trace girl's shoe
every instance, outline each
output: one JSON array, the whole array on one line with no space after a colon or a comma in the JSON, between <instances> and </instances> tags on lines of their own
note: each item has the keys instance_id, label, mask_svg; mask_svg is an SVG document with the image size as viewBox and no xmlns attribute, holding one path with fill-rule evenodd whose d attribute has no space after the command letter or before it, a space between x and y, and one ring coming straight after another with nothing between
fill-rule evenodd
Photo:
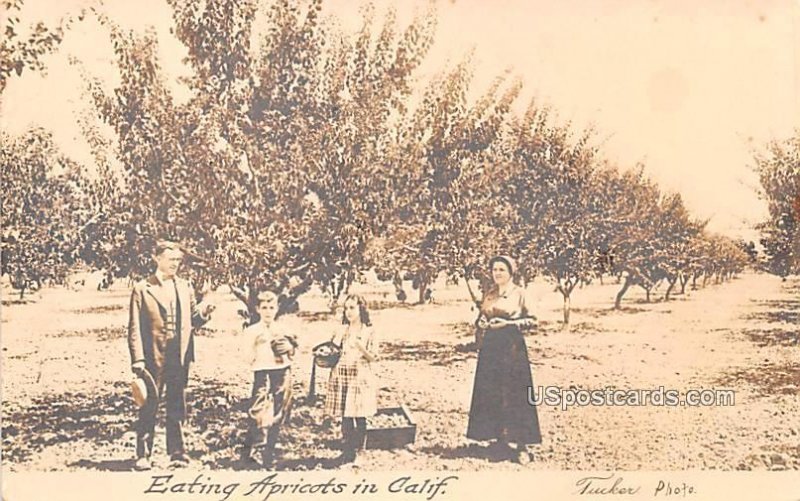
<instances>
[{"instance_id":1,"label":"girl's shoe","mask_svg":"<svg viewBox=\"0 0 800 501\"><path fill-rule=\"evenodd\" d=\"M364 456L359 454L357 454L353 460L349 463L350 466L357 469L362 467L364 462Z\"/></svg>"},{"instance_id":2,"label":"girl's shoe","mask_svg":"<svg viewBox=\"0 0 800 501\"><path fill-rule=\"evenodd\" d=\"M272 468L275 463L275 455L273 451L269 450L262 450L262 459L261 466L264 468Z\"/></svg>"},{"instance_id":3,"label":"girl's shoe","mask_svg":"<svg viewBox=\"0 0 800 501\"><path fill-rule=\"evenodd\" d=\"M520 448L522 449L517 449L516 462L519 464L524 466L529 464L533 459L532 454L528 452L525 448Z\"/></svg>"}]
</instances>

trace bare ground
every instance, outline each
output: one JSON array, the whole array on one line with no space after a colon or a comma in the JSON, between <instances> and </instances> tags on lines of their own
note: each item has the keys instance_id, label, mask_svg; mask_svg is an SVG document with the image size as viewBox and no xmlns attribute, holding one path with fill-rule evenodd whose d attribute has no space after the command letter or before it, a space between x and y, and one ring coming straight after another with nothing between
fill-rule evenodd
<instances>
[{"instance_id":1,"label":"bare ground","mask_svg":"<svg viewBox=\"0 0 800 501\"><path fill-rule=\"evenodd\" d=\"M356 286L371 299L373 322L381 337L384 356L376 367L381 382L380 405L407 404L419 426L415 445L395 451L365 451L357 466L366 470L411 469L466 470L495 469L667 469L767 470L800 469L800 343L800 280L785 281L766 275L748 274L725 285L712 285L665 302L644 303L643 296L630 291L622 311L610 310L618 284L595 285L574 291L572 326L562 329L560 296L544 283L534 283L529 290L542 326L527 338L535 385L585 389L695 389L720 388L736 390L734 406L693 407L635 406L539 407L544 443L532 449L536 461L525 467L496 458L486 446L464 438L476 356L471 348L473 316L465 286L437 289L435 303L411 307L394 303L390 285ZM131 377L125 339L128 291L123 286L109 291L48 289L32 302L2 306L3 384L2 427L4 467L14 470L130 470L134 448L134 407L127 388ZM218 293L219 309L209 327L199 333L188 395L191 408L187 439L196 468L238 469L237 452L243 434L245 401L250 391L250 377L241 356L236 304L228 294ZM338 468L338 428L323 426L321 402L300 398L281 438L282 457L275 468L282 470ZM338 316L326 312L322 296L314 293L301 299L302 313L281 320L285 328L296 332L302 345L294 371L296 392L303 397L308 391L312 346L328 338L338 326ZM166 466L162 426L156 444L157 465ZM323 392L327 371L318 370L319 390Z\"/></svg>"}]
</instances>

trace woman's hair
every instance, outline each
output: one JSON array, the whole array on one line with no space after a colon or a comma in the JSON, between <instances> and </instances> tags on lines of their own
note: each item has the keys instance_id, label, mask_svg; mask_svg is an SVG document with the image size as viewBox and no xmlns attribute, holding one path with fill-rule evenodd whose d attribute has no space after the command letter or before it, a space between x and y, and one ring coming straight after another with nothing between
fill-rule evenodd
<instances>
[{"instance_id":1,"label":"woman's hair","mask_svg":"<svg viewBox=\"0 0 800 501\"><path fill-rule=\"evenodd\" d=\"M366 326L371 326L371 322L367 306L366 300L361 295L355 294L351 294L346 297L343 303L343 305L347 304L349 301L354 300L356 301L359 308L359 313L360 319L362 324ZM343 310L342 319L342 323L347 326L350 322L347 316L346 311Z\"/></svg>"},{"instance_id":2,"label":"woman's hair","mask_svg":"<svg viewBox=\"0 0 800 501\"><path fill-rule=\"evenodd\" d=\"M511 277L511 282L516 283L515 279L516 267L516 262L511 257L503 255L493 257L489 262L488 265L490 276L491 274L491 270L494 264L498 262L504 264L508 270Z\"/></svg>"}]
</instances>

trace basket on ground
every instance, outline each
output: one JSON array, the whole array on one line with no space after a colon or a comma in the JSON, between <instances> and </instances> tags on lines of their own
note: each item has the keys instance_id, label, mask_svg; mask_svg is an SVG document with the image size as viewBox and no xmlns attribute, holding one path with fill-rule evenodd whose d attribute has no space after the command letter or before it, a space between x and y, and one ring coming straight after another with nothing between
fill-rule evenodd
<instances>
[{"instance_id":1,"label":"basket on ground","mask_svg":"<svg viewBox=\"0 0 800 501\"><path fill-rule=\"evenodd\" d=\"M416 436L416 424L411 414L404 404L398 407L380 408L374 416L367 418L367 426L365 444L366 449L386 449L397 448L414 443Z\"/></svg>"}]
</instances>

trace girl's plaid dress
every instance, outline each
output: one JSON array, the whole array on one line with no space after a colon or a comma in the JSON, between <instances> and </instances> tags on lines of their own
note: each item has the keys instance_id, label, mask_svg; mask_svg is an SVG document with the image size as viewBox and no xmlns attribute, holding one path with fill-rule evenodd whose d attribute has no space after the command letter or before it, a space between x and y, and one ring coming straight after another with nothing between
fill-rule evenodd
<instances>
[{"instance_id":1,"label":"girl's plaid dress","mask_svg":"<svg viewBox=\"0 0 800 501\"><path fill-rule=\"evenodd\" d=\"M377 411L377 382L371 364L354 344L358 341L374 358L378 352L378 344L375 339L374 330L369 326L363 326L359 332L351 332L349 325L341 338L342 352L339 362L331 371L325 405L325 413L330 416L337 417L368 417L374 415Z\"/></svg>"}]
</instances>

